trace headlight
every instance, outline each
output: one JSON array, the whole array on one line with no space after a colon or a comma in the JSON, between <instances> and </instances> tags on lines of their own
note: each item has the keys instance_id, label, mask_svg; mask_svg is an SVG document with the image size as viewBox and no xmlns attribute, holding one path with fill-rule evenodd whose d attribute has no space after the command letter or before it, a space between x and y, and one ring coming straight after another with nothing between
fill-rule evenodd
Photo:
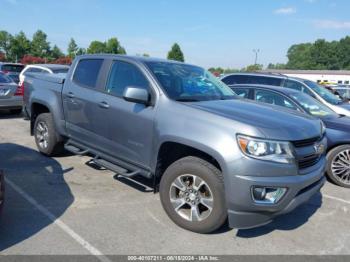
<instances>
[{"instance_id":1,"label":"headlight","mask_svg":"<svg viewBox=\"0 0 350 262\"><path fill-rule=\"evenodd\" d=\"M238 135L237 138L238 143L241 150L244 154L250 157L262 160L271 161L281 163L294 163L295 159L293 152L293 147L290 142L275 141L253 138L246 136Z\"/></svg>"},{"instance_id":2,"label":"headlight","mask_svg":"<svg viewBox=\"0 0 350 262\"><path fill-rule=\"evenodd\" d=\"M326 127L324 123L323 122L322 120L321 122L321 134L324 135L326 131Z\"/></svg>"}]
</instances>

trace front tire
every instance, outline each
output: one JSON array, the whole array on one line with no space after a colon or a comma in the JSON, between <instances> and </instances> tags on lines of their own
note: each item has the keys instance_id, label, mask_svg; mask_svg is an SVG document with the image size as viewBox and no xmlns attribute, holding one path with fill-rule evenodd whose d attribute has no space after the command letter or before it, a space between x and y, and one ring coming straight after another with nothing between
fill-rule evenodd
<instances>
[{"instance_id":1,"label":"front tire","mask_svg":"<svg viewBox=\"0 0 350 262\"><path fill-rule=\"evenodd\" d=\"M199 233L210 233L221 227L225 223L227 216L227 210L225 202L225 194L222 174L218 169L211 164L197 157L185 157L175 162L169 166L161 178L160 187L160 196L162 205L168 216L179 226L191 231Z\"/></svg>"},{"instance_id":2,"label":"front tire","mask_svg":"<svg viewBox=\"0 0 350 262\"><path fill-rule=\"evenodd\" d=\"M330 151L327 155L327 174L331 181L337 185L342 186L340 187L350 188L350 145L343 145L335 148Z\"/></svg>"},{"instance_id":3,"label":"front tire","mask_svg":"<svg viewBox=\"0 0 350 262\"><path fill-rule=\"evenodd\" d=\"M34 135L36 144L39 151L43 154L49 156L54 156L62 153L63 149L63 143L59 135L56 131L55 128L52 116L50 113L44 113L39 115L36 119L34 126Z\"/></svg>"}]
</instances>

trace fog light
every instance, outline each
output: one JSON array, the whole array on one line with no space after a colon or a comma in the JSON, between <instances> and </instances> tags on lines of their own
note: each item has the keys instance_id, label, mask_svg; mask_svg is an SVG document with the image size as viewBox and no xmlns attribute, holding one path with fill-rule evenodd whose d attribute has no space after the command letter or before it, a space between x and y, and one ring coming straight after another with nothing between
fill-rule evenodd
<instances>
[{"instance_id":1,"label":"fog light","mask_svg":"<svg viewBox=\"0 0 350 262\"><path fill-rule=\"evenodd\" d=\"M255 203L266 204L274 204L278 203L280 199L284 196L287 190L286 188L282 188L276 187L275 188L271 187L253 187L252 192L252 196Z\"/></svg>"}]
</instances>

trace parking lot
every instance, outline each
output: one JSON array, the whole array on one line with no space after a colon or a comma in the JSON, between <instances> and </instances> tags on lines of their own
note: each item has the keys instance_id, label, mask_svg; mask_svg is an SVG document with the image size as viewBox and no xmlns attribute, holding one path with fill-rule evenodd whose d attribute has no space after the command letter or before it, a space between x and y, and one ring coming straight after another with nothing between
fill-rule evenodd
<instances>
[{"instance_id":1,"label":"parking lot","mask_svg":"<svg viewBox=\"0 0 350 262\"><path fill-rule=\"evenodd\" d=\"M350 254L350 241L349 220L350 198L349 190L327 183L320 194L316 195L311 201L289 214L278 218L273 223L256 229L242 230L223 228L219 231L208 235L195 234L180 228L171 222L161 207L158 194L153 194L151 181L141 180L135 181L119 177L110 171L97 169L89 164L90 158L68 155L56 158L48 158L38 153L33 139L29 134L29 123L20 117L10 116L5 112L0 112L0 167L6 173L6 202L0 218L0 254L89 254L100 255L123 254L238 254L313 254L317 255L330 254Z\"/></svg>"}]
</instances>

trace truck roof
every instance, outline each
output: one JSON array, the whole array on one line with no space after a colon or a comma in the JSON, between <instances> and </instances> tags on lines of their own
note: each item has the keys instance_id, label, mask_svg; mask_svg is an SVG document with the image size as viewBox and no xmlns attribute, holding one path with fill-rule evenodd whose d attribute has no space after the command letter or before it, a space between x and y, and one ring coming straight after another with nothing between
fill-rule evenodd
<instances>
[{"instance_id":1,"label":"truck roof","mask_svg":"<svg viewBox=\"0 0 350 262\"><path fill-rule=\"evenodd\" d=\"M164 59L151 57L139 56L122 55L112 54L86 54L84 55L78 56L79 59L96 58L106 59L107 58L122 58L138 62L162 62L178 64L183 64L183 62L181 62L173 60Z\"/></svg>"}]
</instances>

